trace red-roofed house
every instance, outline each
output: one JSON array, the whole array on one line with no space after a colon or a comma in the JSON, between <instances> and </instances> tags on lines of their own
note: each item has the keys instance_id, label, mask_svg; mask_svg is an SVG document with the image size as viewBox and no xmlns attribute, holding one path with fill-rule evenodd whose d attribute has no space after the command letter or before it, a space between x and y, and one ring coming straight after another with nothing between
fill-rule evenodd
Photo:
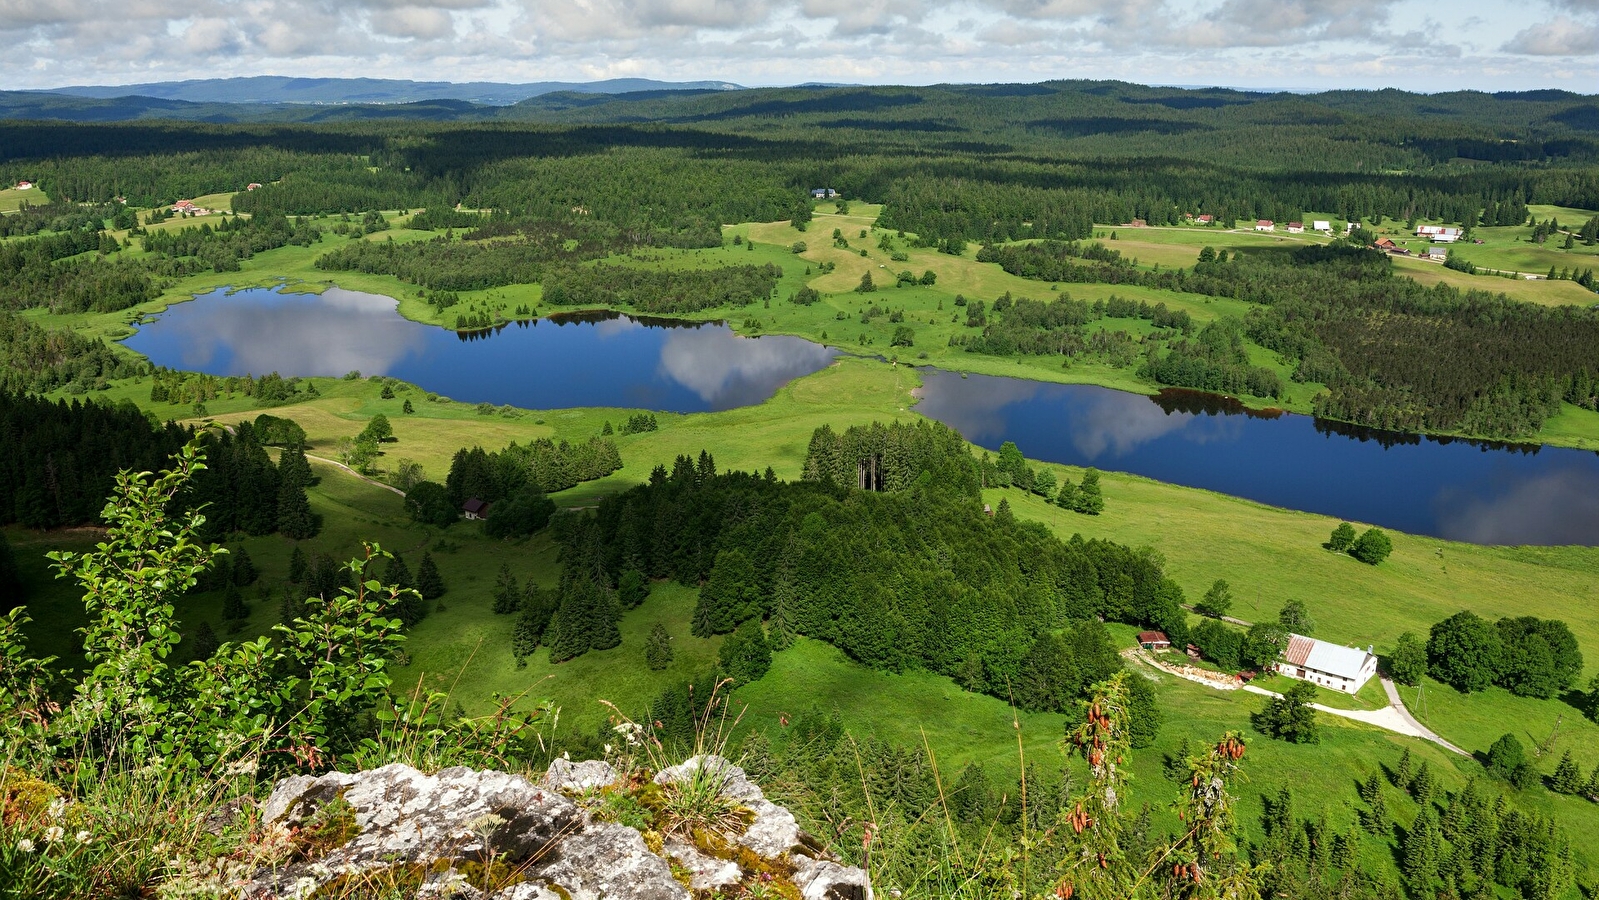
<instances>
[{"instance_id":1,"label":"red-roofed house","mask_svg":"<svg viewBox=\"0 0 1599 900\"><path fill-rule=\"evenodd\" d=\"M1290 635L1289 643L1276 669L1282 674L1350 694L1356 693L1376 674L1377 658L1369 648L1365 651L1297 635Z\"/></svg>"},{"instance_id":2,"label":"red-roofed house","mask_svg":"<svg viewBox=\"0 0 1599 900\"><path fill-rule=\"evenodd\" d=\"M1214 223L1214 215L1202 214L1195 218L1196 223L1204 225L1209 225Z\"/></svg>"},{"instance_id":3,"label":"red-roofed house","mask_svg":"<svg viewBox=\"0 0 1599 900\"><path fill-rule=\"evenodd\" d=\"M31 181L23 180L16 184L15 189L21 191L29 190L33 189L34 185Z\"/></svg>"},{"instance_id":4,"label":"red-roofed house","mask_svg":"<svg viewBox=\"0 0 1599 900\"><path fill-rule=\"evenodd\" d=\"M189 200L180 200L171 207L174 212L193 212L197 210L196 204Z\"/></svg>"},{"instance_id":5,"label":"red-roofed house","mask_svg":"<svg viewBox=\"0 0 1599 900\"><path fill-rule=\"evenodd\" d=\"M1275 226L1272 220L1261 219L1256 222L1255 229L1256 231L1265 232L1270 232L1275 230Z\"/></svg>"},{"instance_id":6,"label":"red-roofed house","mask_svg":"<svg viewBox=\"0 0 1599 900\"><path fill-rule=\"evenodd\" d=\"M1142 631L1137 636L1137 644L1145 650L1160 650L1170 648L1171 643L1167 635L1159 631Z\"/></svg>"},{"instance_id":7,"label":"red-roofed house","mask_svg":"<svg viewBox=\"0 0 1599 900\"><path fill-rule=\"evenodd\" d=\"M1302 222L1289 222L1287 228L1289 233L1299 234L1304 232L1304 227Z\"/></svg>"},{"instance_id":8,"label":"red-roofed house","mask_svg":"<svg viewBox=\"0 0 1599 900\"><path fill-rule=\"evenodd\" d=\"M253 191L262 187L261 183L251 183L247 185L246 191Z\"/></svg>"}]
</instances>

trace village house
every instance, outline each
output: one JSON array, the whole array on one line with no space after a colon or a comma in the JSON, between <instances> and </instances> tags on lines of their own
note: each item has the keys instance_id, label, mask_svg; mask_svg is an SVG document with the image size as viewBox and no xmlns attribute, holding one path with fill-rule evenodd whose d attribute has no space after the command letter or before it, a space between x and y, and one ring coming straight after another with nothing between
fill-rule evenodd
<instances>
[{"instance_id":1,"label":"village house","mask_svg":"<svg viewBox=\"0 0 1599 900\"><path fill-rule=\"evenodd\" d=\"M1331 225L1329 220L1313 220L1312 229L1318 232L1331 232Z\"/></svg>"},{"instance_id":2,"label":"village house","mask_svg":"<svg viewBox=\"0 0 1599 900\"><path fill-rule=\"evenodd\" d=\"M248 184L246 190L249 191L253 191L262 187L262 184L253 182Z\"/></svg>"},{"instance_id":3,"label":"village house","mask_svg":"<svg viewBox=\"0 0 1599 900\"><path fill-rule=\"evenodd\" d=\"M833 199L839 196L836 190L829 188L817 188L810 191L811 196L816 199Z\"/></svg>"},{"instance_id":4,"label":"village house","mask_svg":"<svg viewBox=\"0 0 1599 900\"><path fill-rule=\"evenodd\" d=\"M487 517L490 505L478 498L474 497L464 502L462 506L463 516L469 520L482 520Z\"/></svg>"},{"instance_id":5,"label":"village house","mask_svg":"<svg viewBox=\"0 0 1599 900\"><path fill-rule=\"evenodd\" d=\"M1397 245L1390 239L1386 238L1380 238L1372 245L1375 249L1392 252L1397 249Z\"/></svg>"},{"instance_id":6,"label":"village house","mask_svg":"<svg viewBox=\"0 0 1599 900\"><path fill-rule=\"evenodd\" d=\"M23 180L16 183L15 190L24 191L33 189L34 185L31 181Z\"/></svg>"},{"instance_id":7,"label":"village house","mask_svg":"<svg viewBox=\"0 0 1599 900\"><path fill-rule=\"evenodd\" d=\"M1299 234L1305 231L1303 223L1297 222L1290 222L1287 227L1289 233Z\"/></svg>"},{"instance_id":8,"label":"village house","mask_svg":"<svg viewBox=\"0 0 1599 900\"><path fill-rule=\"evenodd\" d=\"M180 200L171 207L172 212L182 214L198 215L204 212L190 200Z\"/></svg>"},{"instance_id":9,"label":"village house","mask_svg":"<svg viewBox=\"0 0 1599 900\"><path fill-rule=\"evenodd\" d=\"M1422 225L1418 226L1415 233L1417 237L1426 237L1437 243L1451 243L1459 240L1462 235L1462 229L1449 227Z\"/></svg>"},{"instance_id":10,"label":"village house","mask_svg":"<svg viewBox=\"0 0 1599 900\"><path fill-rule=\"evenodd\" d=\"M1196 223L1203 225L1209 225L1213 224L1215 220L1213 215L1203 214L1195 218Z\"/></svg>"},{"instance_id":11,"label":"village house","mask_svg":"<svg viewBox=\"0 0 1599 900\"><path fill-rule=\"evenodd\" d=\"M1428 260L1443 261L1447 259L1449 251L1446 247L1436 246L1428 247L1427 256Z\"/></svg>"},{"instance_id":12,"label":"village house","mask_svg":"<svg viewBox=\"0 0 1599 900\"><path fill-rule=\"evenodd\" d=\"M1145 650L1164 650L1171 648L1171 642L1165 633L1158 631L1143 631L1138 633L1137 638L1138 645Z\"/></svg>"},{"instance_id":13,"label":"village house","mask_svg":"<svg viewBox=\"0 0 1599 900\"><path fill-rule=\"evenodd\" d=\"M1261 219L1256 221L1255 230L1261 232L1270 232L1275 231L1275 226L1272 220Z\"/></svg>"},{"instance_id":14,"label":"village house","mask_svg":"<svg viewBox=\"0 0 1599 900\"><path fill-rule=\"evenodd\" d=\"M1334 644L1291 633L1282 661L1277 664L1277 671L1289 677L1314 683L1338 691L1351 694L1357 693L1376 673L1377 659L1370 649L1364 650Z\"/></svg>"}]
</instances>

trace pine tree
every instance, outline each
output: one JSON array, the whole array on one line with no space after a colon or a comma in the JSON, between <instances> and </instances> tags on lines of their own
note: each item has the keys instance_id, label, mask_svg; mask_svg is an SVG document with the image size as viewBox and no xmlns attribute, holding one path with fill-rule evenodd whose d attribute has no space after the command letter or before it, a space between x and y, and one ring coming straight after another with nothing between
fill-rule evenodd
<instances>
[{"instance_id":1,"label":"pine tree","mask_svg":"<svg viewBox=\"0 0 1599 900\"><path fill-rule=\"evenodd\" d=\"M299 584L306 580L308 567L307 559L303 551L299 546L294 546L289 561L287 578L290 583Z\"/></svg>"},{"instance_id":2,"label":"pine tree","mask_svg":"<svg viewBox=\"0 0 1599 900\"><path fill-rule=\"evenodd\" d=\"M1555 769L1551 783L1552 790L1565 794L1576 794L1582 789L1582 778L1580 770L1569 749L1565 753Z\"/></svg>"},{"instance_id":3,"label":"pine tree","mask_svg":"<svg viewBox=\"0 0 1599 900\"><path fill-rule=\"evenodd\" d=\"M417 572L416 587L425 600L434 600L444 595L447 591L446 585L429 551L425 550Z\"/></svg>"},{"instance_id":4,"label":"pine tree","mask_svg":"<svg viewBox=\"0 0 1599 900\"><path fill-rule=\"evenodd\" d=\"M792 570L786 558L781 564L773 585L769 626L769 642L774 652L780 652L792 646L797 636L796 607L799 601Z\"/></svg>"},{"instance_id":5,"label":"pine tree","mask_svg":"<svg viewBox=\"0 0 1599 900\"><path fill-rule=\"evenodd\" d=\"M645 657L647 665L652 671L662 671L669 667L674 658L674 654L670 644L670 636L663 624L657 623L653 627L647 638L645 648Z\"/></svg>"},{"instance_id":6,"label":"pine tree","mask_svg":"<svg viewBox=\"0 0 1599 900\"><path fill-rule=\"evenodd\" d=\"M508 563L502 563L497 579L493 599L492 610L494 614L504 615L516 612L520 605L522 594L516 578Z\"/></svg>"},{"instance_id":7,"label":"pine tree","mask_svg":"<svg viewBox=\"0 0 1599 900\"><path fill-rule=\"evenodd\" d=\"M1068 478L1062 477L1059 490L1054 503L1061 508L1075 511L1079 502L1079 487Z\"/></svg>"},{"instance_id":8,"label":"pine tree","mask_svg":"<svg viewBox=\"0 0 1599 900\"><path fill-rule=\"evenodd\" d=\"M636 608L646 599L650 591L648 578L635 568L624 571L618 581L617 593L619 602L624 609Z\"/></svg>"},{"instance_id":9,"label":"pine tree","mask_svg":"<svg viewBox=\"0 0 1599 900\"><path fill-rule=\"evenodd\" d=\"M993 519L996 525L1012 526L1016 523L1016 519L1007 499L1002 498L995 510Z\"/></svg>"},{"instance_id":10,"label":"pine tree","mask_svg":"<svg viewBox=\"0 0 1599 900\"><path fill-rule=\"evenodd\" d=\"M259 578L259 573L247 551L242 547L232 554L233 559L232 580L234 585L244 587L254 583Z\"/></svg>"},{"instance_id":11,"label":"pine tree","mask_svg":"<svg viewBox=\"0 0 1599 900\"><path fill-rule=\"evenodd\" d=\"M1338 834L1334 839L1329 862L1334 869L1348 871L1355 865L1358 856L1359 836L1357 832L1349 831Z\"/></svg>"}]
</instances>

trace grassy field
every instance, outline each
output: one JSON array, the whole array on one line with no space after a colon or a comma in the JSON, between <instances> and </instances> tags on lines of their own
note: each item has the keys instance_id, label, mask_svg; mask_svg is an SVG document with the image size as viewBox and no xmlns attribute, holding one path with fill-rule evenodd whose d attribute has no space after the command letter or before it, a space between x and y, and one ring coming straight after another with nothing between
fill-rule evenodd
<instances>
[{"instance_id":1,"label":"grassy field","mask_svg":"<svg viewBox=\"0 0 1599 900\"><path fill-rule=\"evenodd\" d=\"M1599 669L1599 548L1487 548L1394 534L1394 556L1375 568L1319 548L1337 520L1114 473L1104 474L1105 514L1082 517L1012 491L998 492L1022 518L1036 520L1064 537L1073 533L1156 547L1189 597L1197 597L1218 577L1230 581L1239 617L1268 620L1287 598L1303 599L1317 623L1317 636L1386 650L1403 629L1423 633L1431 623L1464 607L1491 617L1520 613L1565 618L1589 653L1588 675ZM311 499L327 526L309 545L342 558L352 555L363 538L402 553L414 571L424 549L431 548L450 590L410 636L399 686L447 691L469 709L480 709L494 693L552 698L562 707L561 728L589 731L606 723L605 698L636 714L666 685L704 670L720 641L695 639L686 630L696 592L675 584L658 584L644 604L623 617L621 646L554 666L542 650L517 669L506 647L512 620L489 611L499 565L507 562L519 579L552 584L558 573L553 546L545 535L510 544L485 539L476 524L460 522L441 532L411 525L397 496L321 464ZM804 640L776 658L771 675L737 692L745 727L776 728L780 716L810 709L835 710L853 733L928 747L947 773L975 760L1002 774L1018 772L1012 710L999 700L965 693L947 679L924 672L895 675L867 670L826 645ZM726 412L662 417L659 432L617 438L626 466L613 476L557 495L562 506L579 506L643 480L652 466L705 447L723 468L775 468L783 478L796 478L812 428L909 417L914 370L846 357L828 369L791 383L764 405ZM377 397L376 382L319 380L323 398L271 411L301 421L319 449L338 436L354 433L372 411L389 411L400 439L389 454L419 459L438 478L455 448L544 435L570 439L593 435L615 410L530 411L516 419L478 416L464 404L415 403L419 413L405 418ZM1253 831L1259 796L1291 785L1304 815L1324 810L1335 824L1353 821L1354 783L1409 748L1438 771L1445 786L1458 786L1481 768L1430 745L1324 715L1322 742L1308 747L1253 740L1243 819ZM1589 766L1599 762L1599 729L1563 702L1516 699L1499 690L1463 697L1431 682L1417 712L1449 739L1479 752L1514 721L1528 745L1545 740L1559 717L1557 748L1536 761L1546 775L1568 746ZM1208 742L1227 729L1246 729L1262 698L1241 692L1220 692L1162 675L1158 688L1167 722L1155 747L1135 755L1136 796L1162 807L1172 790L1158 769L1183 736ZM42 550L90 543L91 531L40 535L9 531L37 594L33 602L35 649L70 657L82 614L70 585L47 581ZM277 619L277 598L293 544L276 536L231 543L246 548L274 591L264 598L250 588L251 614L241 634L263 633ZM1027 759L1059 766L1060 715L1017 716ZM1516 801L1557 815L1574 834L1599 828L1599 808L1531 788ZM642 666L642 639L657 622L672 633L675 661L665 673ZM186 628L203 619L225 637L217 594L183 600ZM1352 699L1323 692L1322 702L1368 708L1381 702L1371 689ZM115 389L148 406L147 387L128 385ZM258 412L236 397L237 409L214 418L252 417ZM1401 820L1409 814L1397 792L1389 800ZM1370 838L1374 861L1389 850Z\"/></svg>"},{"instance_id":2,"label":"grassy field","mask_svg":"<svg viewBox=\"0 0 1599 900\"><path fill-rule=\"evenodd\" d=\"M11 213L17 211L24 202L34 206L47 205L50 201L49 197L40 189L36 187L25 191L11 187L0 189L0 213Z\"/></svg>"}]
</instances>

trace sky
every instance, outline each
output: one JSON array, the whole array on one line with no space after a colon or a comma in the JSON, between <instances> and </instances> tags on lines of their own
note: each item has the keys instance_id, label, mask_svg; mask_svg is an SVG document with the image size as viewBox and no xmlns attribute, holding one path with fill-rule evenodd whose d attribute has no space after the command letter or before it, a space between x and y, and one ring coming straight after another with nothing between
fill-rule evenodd
<instances>
[{"instance_id":1,"label":"sky","mask_svg":"<svg viewBox=\"0 0 1599 900\"><path fill-rule=\"evenodd\" d=\"M956 0L257 0L0 0L0 89L41 88L71 84L115 84L247 75L360 76L445 81L586 81L617 77L730 81L752 86L812 82L890 84L1029 82L1058 78L1112 78L1144 83L1294 89L1370 88L1514 90L1549 87L1599 94L1599 0Z\"/></svg>"}]
</instances>

